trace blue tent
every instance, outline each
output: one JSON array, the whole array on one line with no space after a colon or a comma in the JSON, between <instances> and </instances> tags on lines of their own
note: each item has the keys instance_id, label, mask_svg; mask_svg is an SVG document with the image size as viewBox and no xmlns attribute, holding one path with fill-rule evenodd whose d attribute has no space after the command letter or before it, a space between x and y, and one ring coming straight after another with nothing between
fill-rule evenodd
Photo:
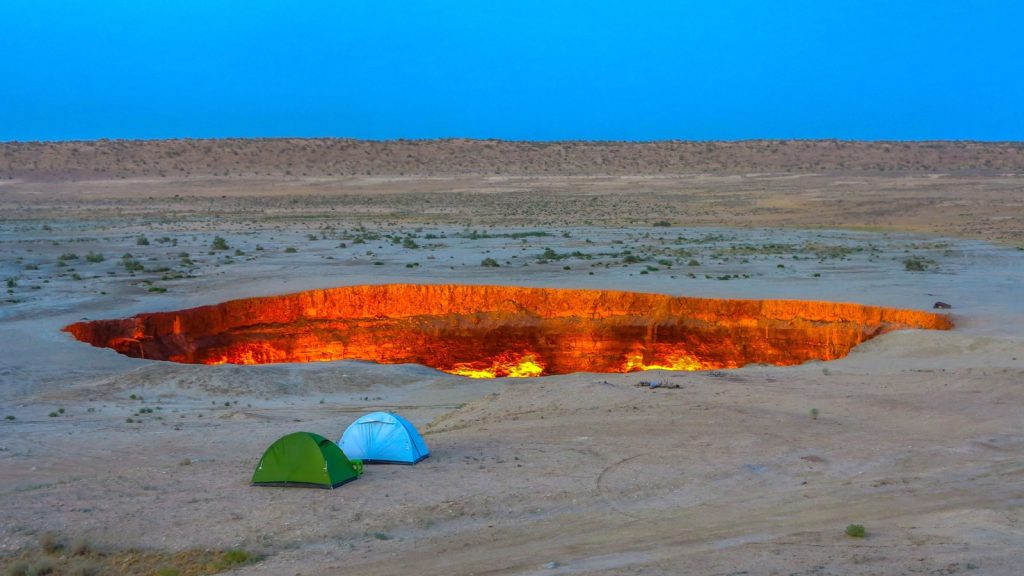
<instances>
[{"instance_id":1,"label":"blue tent","mask_svg":"<svg viewBox=\"0 0 1024 576\"><path fill-rule=\"evenodd\" d=\"M381 412L374 412L360 417L346 429L339 442L339 446L349 459L357 459L369 463L414 464L429 456L429 451L422 437L410 422L397 414Z\"/></svg>"}]
</instances>

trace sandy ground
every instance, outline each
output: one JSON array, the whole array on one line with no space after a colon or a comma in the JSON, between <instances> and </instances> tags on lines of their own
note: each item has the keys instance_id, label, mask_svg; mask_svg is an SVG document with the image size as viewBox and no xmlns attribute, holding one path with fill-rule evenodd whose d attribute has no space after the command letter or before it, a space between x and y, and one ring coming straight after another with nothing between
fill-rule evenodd
<instances>
[{"instance_id":1,"label":"sandy ground","mask_svg":"<svg viewBox=\"0 0 1024 576\"><path fill-rule=\"evenodd\" d=\"M682 226L730 222L718 212L694 223L670 209L683 201L674 195L659 209L627 195L580 203L576 193L545 193L544 222L529 224L512 191L490 191L491 203L433 182L429 216L405 180L395 193L400 210L363 191L320 210L305 202L261 205L262 192L183 197L159 193L143 201L144 183L99 187L8 195L0 227L0 278L14 280L0 308L0 415L14 417L0 422L0 558L32 548L43 531L87 537L98 546L168 549L244 547L267 557L239 574L1019 574L1024 542L1024 300L1024 252L1006 242L1021 230L1003 222L1001 245L952 236L978 236L956 216L927 222L945 235L787 228L812 220L815 214L797 205L772 215L751 209L730 228ZM937 300L952 303L953 332L899 332L870 341L843 360L790 367L749 366L738 370L688 373L581 374L524 380L469 380L417 366L384 366L355 362L247 367L179 365L132 359L76 342L58 329L82 318L110 318L318 287L385 282L466 283L621 289L698 296L820 299L927 309ZM364 477L335 491L250 488L247 481L265 446L284 433L303 429L336 438L361 412L396 409L422 428L434 455L415 467L368 466ZM990 196L937 188L935 194L966 205L1012 197L1013 182ZM918 211L895 211L883 227L917 230ZM861 227L862 212L835 210L831 226ZM864 540L843 535L851 522L868 528ZM539 263L545 249L579 256ZM214 235L224 236L232 249L210 253ZM126 252L146 269L131 274L124 266ZM843 193L820 201L875 202ZM644 380L679 384L677 389L636 385ZM1017 223L1022 211L1012 203L1002 214ZM906 260L924 262L925 272L907 271ZM502 264L497 269L479 266L489 256ZM450 214L464 214L467 224L453 225ZM646 260L624 263L625 250ZM971 223L985 218L965 209ZM587 217L608 210L607 220Z\"/></svg>"}]
</instances>

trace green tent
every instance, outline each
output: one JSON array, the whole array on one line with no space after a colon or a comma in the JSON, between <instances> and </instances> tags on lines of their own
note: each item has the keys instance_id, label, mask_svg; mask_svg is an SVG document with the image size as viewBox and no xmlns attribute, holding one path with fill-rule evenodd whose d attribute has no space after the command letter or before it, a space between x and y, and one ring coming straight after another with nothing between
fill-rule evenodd
<instances>
[{"instance_id":1,"label":"green tent","mask_svg":"<svg viewBox=\"0 0 1024 576\"><path fill-rule=\"evenodd\" d=\"M276 441L266 450L253 475L252 484L258 486L309 486L327 488L335 488L358 477L353 465L334 442L316 434L305 432L296 432L282 437Z\"/></svg>"}]
</instances>

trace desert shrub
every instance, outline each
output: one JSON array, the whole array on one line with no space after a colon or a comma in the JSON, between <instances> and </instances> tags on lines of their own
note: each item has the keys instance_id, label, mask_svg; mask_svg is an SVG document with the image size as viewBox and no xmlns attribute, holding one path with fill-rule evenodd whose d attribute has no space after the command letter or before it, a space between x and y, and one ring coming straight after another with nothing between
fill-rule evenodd
<instances>
[{"instance_id":1,"label":"desert shrub","mask_svg":"<svg viewBox=\"0 0 1024 576\"><path fill-rule=\"evenodd\" d=\"M103 573L99 565L95 562L89 559L79 558L74 561L63 573L72 576L97 576Z\"/></svg>"},{"instance_id":2,"label":"desert shrub","mask_svg":"<svg viewBox=\"0 0 1024 576\"><path fill-rule=\"evenodd\" d=\"M104 254L90 251L85 258L86 261L92 263L97 263L101 262L105 260Z\"/></svg>"},{"instance_id":3,"label":"desert shrub","mask_svg":"<svg viewBox=\"0 0 1024 576\"><path fill-rule=\"evenodd\" d=\"M8 566L5 571L5 576L27 576L30 569L29 563L22 561L16 561Z\"/></svg>"},{"instance_id":4,"label":"desert shrub","mask_svg":"<svg viewBox=\"0 0 1024 576\"><path fill-rule=\"evenodd\" d=\"M211 244L211 249L216 250L228 250L229 246L227 242L224 238L216 235Z\"/></svg>"},{"instance_id":5,"label":"desert shrub","mask_svg":"<svg viewBox=\"0 0 1024 576\"><path fill-rule=\"evenodd\" d=\"M250 558L249 553L243 550L238 549L234 549L226 552L223 557L224 562L229 565L239 564L247 562Z\"/></svg>"},{"instance_id":6,"label":"desert shrub","mask_svg":"<svg viewBox=\"0 0 1024 576\"><path fill-rule=\"evenodd\" d=\"M91 549L90 541L84 537L77 537L72 543L69 550L72 555L79 556L83 556L89 553Z\"/></svg>"},{"instance_id":7,"label":"desert shrub","mask_svg":"<svg viewBox=\"0 0 1024 576\"><path fill-rule=\"evenodd\" d=\"M50 532L46 532L41 535L40 536L38 541L39 547L43 552L50 553L54 553L60 550L62 546L56 535ZM57 413L51 413L55 415Z\"/></svg>"},{"instance_id":8,"label":"desert shrub","mask_svg":"<svg viewBox=\"0 0 1024 576\"><path fill-rule=\"evenodd\" d=\"M149 240L144 236L139 236L136 241L136 244L141 246L145 246L150 244Z\"/></svg>"},{"instance_id":9,"label":"desert shrub","mask_svg":"<svg viewBox=\"0 0 1024 576\"><path fill-rule=\"evenodd\" d=\"M927 271L933 262L927 259L919 257L913 257L904 260L903 262L906 271Z\"/></svg>"},{"instance_id":10,"label":"desert shrub","mask_svg":"<svg viewBox=\"0 0 1024 576\"><path fill-rule=\"evenodd\" d=\"M294 247L288 247L283 251L286 253L296 253L297 251L298 250Z\"/></svg>"},{"instance_id":11,"label":"desert shrub","mask_svg":"<svg viewBox=\"0 0 1024 576\"><path fill-rule=\"evenodd\" d=\"M223 570L257 561L258 557L244 550L238 549L232 549L223 553L222 557L213 566L219 570Z\"/></svg>"},{"instance_id":12,"label":"desert shrub","mask_svg":"<svg viewBox=\"0 0 1024 576\"><path fill-rule=\"evenodd\" d=\"M480 265L484 267L500 267L499 263L494 259L489 257L482 260Z\"/></svg>"},{"instance_id":13,"label":"desert shrub","mask_svg":"<svg viewBox=\"0 0 1024 576\"><path fill-rule=\"evenodd\" d=\"M851 524L846 527L845 532L847 536L858 538L862 538L866 536L866 530L864 526L859 524Z\"/></svg>"},{"instance_id":14,"label":"desert shrub","mask_svg":"<svg viewBox=\"0 0 1024 576\"><path fill-rule=\"evenodd\" d=\"M541 255L541 259L546 260L558 260L564 257L548 246Z\"/></svg>"}]
</instances>

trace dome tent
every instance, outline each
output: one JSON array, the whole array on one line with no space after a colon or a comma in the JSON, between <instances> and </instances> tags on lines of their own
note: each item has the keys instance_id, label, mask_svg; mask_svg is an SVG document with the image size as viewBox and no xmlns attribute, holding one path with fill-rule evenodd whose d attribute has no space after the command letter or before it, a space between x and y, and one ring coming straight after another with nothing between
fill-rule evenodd
<instances>
[{"instance_id":1,"label":"dome tent","mask_svg":"<svg viewBox=\"0 0 1024 576\"><path fill-rule=\"evenodd\" d=\"M309 486L327 488L334 488L359 477L352 464L342 451L330 440L316 434L307 432L296 432L282 437L273 443L264 453L252 477L252 484L256 486Z\"/></svg>"},{"instance_id":2,"label":"dome tent","mask_svg":"<svg viewBox=\"0 0 1024 576\"><path fill-rule=\"evenodd\" d=\"M339 441L339 445L348 458L361 459L364 463L375 464L414 464L429 456L429 451L422 437L410 422L396 413L374 412L360 417L347 428Z\"/></svg>"}]
</instances>

